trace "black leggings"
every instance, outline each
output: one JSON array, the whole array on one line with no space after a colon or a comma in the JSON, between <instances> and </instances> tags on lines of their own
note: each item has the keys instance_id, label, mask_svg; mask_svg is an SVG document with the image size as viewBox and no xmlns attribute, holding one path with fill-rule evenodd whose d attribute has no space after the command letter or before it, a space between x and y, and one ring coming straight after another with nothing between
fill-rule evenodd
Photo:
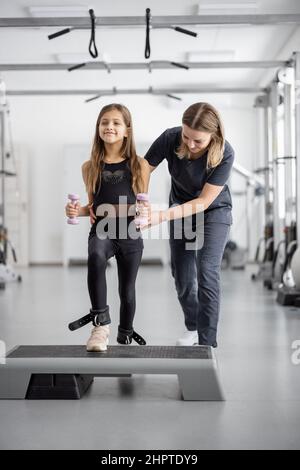
<instances>
[{"instance_id":1,"label":"black leggings","mask_svg":"<svg viewBox=\"0 0 300 470\"><path fill-rule=\"evenodd\" d=\"M119 285L120 307L120 327L126 330L132 330L136 306L135 293L135 283L139 266L141 262L143 246L143 239L133 240L122 240L99 239L95 233L89 237L88 250L88 287L92 308L94 310L98 310L105 309L107 305L107 295L106 272L107 262L110 257L115 256L117 261Z\"/></svg>"}]
</instances>

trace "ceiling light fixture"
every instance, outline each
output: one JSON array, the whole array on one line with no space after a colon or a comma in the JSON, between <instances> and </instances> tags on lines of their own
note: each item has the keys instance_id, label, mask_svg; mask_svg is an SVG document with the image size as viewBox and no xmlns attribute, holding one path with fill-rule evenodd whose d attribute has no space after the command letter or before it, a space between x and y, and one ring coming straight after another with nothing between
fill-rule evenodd
<instances>
[{"instance_id":1,"label":"ceiling light fixture","mask_svg":"<svg viewBox=\"0 0 300 470\"><path fill-rule=\"evenodd\" d=\"M28 10L30 16L35 17L82 17L86 16L89 9L89 7L85 5L75 6L31 6L27 7L27 12Z\"/></svg>"},{"instance_id":2,"label":"ceiling light fixture","mask_svg":"<svg viewBox=\"0 0 300 470\"><path fill-rule=\"evenodd\" d=\"M257 11L259 6L257 1L247 2L241 2L240 0L235 2L234 1L228 2L221 3L223 2L217 2L213 3L205 1L198 3L198 12L199 14L203 13L207 13L207 11L212 11L210 12L218 13L222 11L230 10L230 12L235 11L241 11L245 12L246 10L253 11Z\"/></svg>"}]
</instances>

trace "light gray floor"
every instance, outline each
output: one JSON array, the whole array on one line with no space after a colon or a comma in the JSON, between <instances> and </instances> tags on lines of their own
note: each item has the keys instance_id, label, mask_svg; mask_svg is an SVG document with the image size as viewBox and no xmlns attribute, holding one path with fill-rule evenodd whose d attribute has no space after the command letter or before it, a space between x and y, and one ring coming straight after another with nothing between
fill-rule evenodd
<instances>
[{"instance_id":1,"label":"light gray floor","mask_svg":"<svg viewBox=\"0 0 300 470\"><path fill-rule=\"evenodd\" d=\"M250 281L251 268L246 271L224 271L222 275L223 297L219 336L219 347L216 352L227 402L181 402L176 376L135 376L131 378L108 378L96 379L93 386L83 399L76 401L0 401L0 449L242 449L300 449L300 367L292 364L292 342L300 337L300 309L278 306L274 301L275 294L264 290L261 284ZM36 267L22 270L23 280L22 284L10 284L0 295L0 339L5 341L8 349L17 344L84 344L91 329L87 326L75 332L68 332L67 323L85 313L89 304L85 281L86 269L80 268ZM145 267L140 270L137 286L137 303L136 330L145 336L150 344L173 344L182 331L182 317L168 267ZM112 339L114 344L118 318L117 277L114 265L108 271L109 301L113 318Z\"/></svg>"}]
</instances>

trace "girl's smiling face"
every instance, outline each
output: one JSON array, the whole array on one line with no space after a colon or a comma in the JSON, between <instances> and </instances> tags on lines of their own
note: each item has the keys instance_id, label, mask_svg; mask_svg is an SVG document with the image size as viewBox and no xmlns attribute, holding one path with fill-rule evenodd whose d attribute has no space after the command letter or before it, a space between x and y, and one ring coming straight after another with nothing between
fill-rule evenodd
<instances>
[{"instance_id":1,"label":"girl's smiling face","mask_svg":"<svg viewBox=\"0 0 300 470\"><path fill-rule=\"evenodd\" d=\"M102 140L107 144L113 144L118 143L123 141L125 137L128 137L128 130L125 124L122 114L117 110L113 110L106 112L101 118L99 126L99 135Z\"/></svg>"}]
</instances>

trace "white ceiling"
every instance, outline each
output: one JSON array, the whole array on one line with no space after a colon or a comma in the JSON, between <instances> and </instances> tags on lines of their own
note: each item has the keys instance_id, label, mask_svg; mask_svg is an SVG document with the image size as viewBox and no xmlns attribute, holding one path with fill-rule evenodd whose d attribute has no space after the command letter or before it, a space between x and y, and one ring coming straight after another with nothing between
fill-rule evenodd
<instances>
[{"instance_id":1,"label":"white ceiling","mask_svg":"<svg viewBox=\"0 0 300 470\"><path fill-rule=\"evenodd\" d=\"M73 72L61 71L6 71L1 73L7 85L7 90L28 89L109 89L113 87L122 88L147 88L151 86L158 88L186 88L190 86L242 87L265 86L276 70L247 69L171 70L155 70L150 74L144 70L113 71L109 74L103 70L91 71L82 69ZM198 33L197 39L168 29L151 29L151 60L162 60L182 62L187 60L187 54L193 52L209 51L212 60L223 60L217 56L218 51L232 51L234 61L247 61L289 59L293 51L300 48L300 26L290 25L232 26L204 26L188 27ZM89 30L77 30L53 40L49 41L47 35L62 28L0 28L0 63L52 63L58 61L58 55L67 55L74 54L74 62L82 62L82 55L89 61L93 60L87 52L90 34ZM174 1L114 0L107 2L79 0L70 0L59 3L64 6L84 5L94 9L96 16L144 16L146 7L151 8L152 16L183 15L191 15L198 14L198 2L191 0ZM144 62L145 28L96 28L96 44L102 61L103 56L112 62ZM243 10L235 9L234 14L291 13L300 13L300 0L258 0L258 9ZM28 6L58 6L59 2L55 0L28 1L24 0L0 0L0 17L29 17ZM223 4L233 3L237 0L223 0ZM222 0L214 0L210 3L222 3ZM216 14L221 14L223 10L218 10ZM208 9L205 14L212 13Z\"/></svg>"}]
</instances>

